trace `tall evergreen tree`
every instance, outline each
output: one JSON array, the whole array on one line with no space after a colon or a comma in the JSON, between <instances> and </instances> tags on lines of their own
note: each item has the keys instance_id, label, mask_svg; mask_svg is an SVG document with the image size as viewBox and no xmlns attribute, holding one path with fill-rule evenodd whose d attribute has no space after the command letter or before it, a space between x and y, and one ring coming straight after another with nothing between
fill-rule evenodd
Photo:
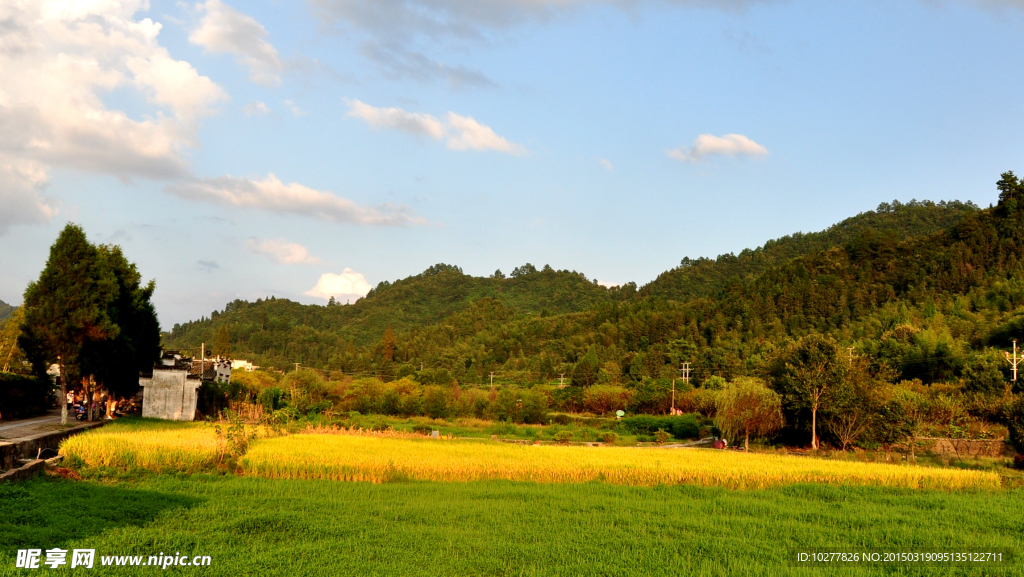
<instances>
[{"instance_id":1,"label":"tall evergreen tree","mask_svg":"<svg viewBox=\"0 0 1024 577\"><path fill-rule=\"evenodd\" d=\"M139 389L139 371L150 371L160 352L160 328L151 298L155 288L153 280L143 286L141 275L134 264L129 262L118 246L99 246L98 251L106 266L116 279L117 291L112 300L107 303L108 316L119 328L117 335L109 339L87 342L83 359L85 374L90 375L111 394L125 397L134 395Z\"/></svg>"},{"instance_id":2,"label":"tall evergreen tree","mask_svg":"<svg viewBox=\"0 0 1024 577\"><path fill-rule=\"evenodd\" d=\"M82 353L88 343L116 337L120 329L110 317L110 305L118 293L117 280L98 250L87 241L84 231L78 225L68 224L52 246L47 263L38 280L29 284L24 295L25 318L18 344L31 361L35 373L44 377L49 364L56 362L59 366L62 400L66 394L69 376L82 376ZM67 407L62 401L62 424L67 424Z\"/></svg>"}]
</instances>

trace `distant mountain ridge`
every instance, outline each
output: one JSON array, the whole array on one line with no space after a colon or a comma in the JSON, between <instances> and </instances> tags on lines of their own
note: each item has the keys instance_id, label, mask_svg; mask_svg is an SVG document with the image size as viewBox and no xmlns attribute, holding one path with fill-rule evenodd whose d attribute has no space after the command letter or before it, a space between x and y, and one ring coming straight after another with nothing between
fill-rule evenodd
<instances>
[{"instance_id":1,"label":"distant mountain ridge","mask_svg":"<svg viewBox=\"0 0 1024 577\"><path fill-rule=\"evenodd\" d=\"M0 301L0 323L5 322L13 313L17 308L17 307L8 304L1 300Z\"/></svg>"},{"instance_id":2,"label":"distant mountain ridge","mask_svg":"<svg viewBox=\"0 0 1024 577\"><path fill-rule=\"evenodd\" d=\"M295 362L321 367L336 366L341 358L357 355L356 349L378 344L388 326L397 333L420 332L430 326L431 340L449 340L447 327L453 319L483 299L495 301L498 308L486 308L505 323L517 318L560 316L657 299L681 302L697 299L715 299L726 292L733 282L748 285L770 269L782 267L791 261L868 239L872 243L895 244L909 239L927 237L949 229L980 210L973 203L914 201L907 203L883 203L877 210L859 214L818 233L790 235L736 255L724 255L716 259L683 259L683 265L665 273L637 292L634 282L610 290L574 271L556 271L546 265L541 271L529 264L516 268L507 278L498 272L489 277L466 276L458 266L439 264L406 279L380 283L364 298L351 305L316 306L273 298L250 302L238 300L200 320L174 326L163 338L167 348L197 347L200 343L229 342L232 352L267 366L287 366Z\"/></svg>"},{"instance_id":3,"label":"distant mountain ridge","mask_svg":"<svg viewBox=\"0 0 1024 577\"><path fill-rule=\"evenodd\" d=\"M694 259L684 258L679 266L662 274L639 290L640 297L651 296L680 301L714 296L724 289L730 280L750 281L762 274L771 266L783 264L797 257L811 254L833 247L845 246L867 231L899 241L931 235L956 225L967 215L976 213L981 209L971 202L945 201L937 203L913 200L907 203L896 202L880 204L876 211L868 211L846 219L821 232L809 233L798 233L769 241L759 248L743 250L739 255L720 255L717 259L703 258Z\"/></svg>"}]
</instances>

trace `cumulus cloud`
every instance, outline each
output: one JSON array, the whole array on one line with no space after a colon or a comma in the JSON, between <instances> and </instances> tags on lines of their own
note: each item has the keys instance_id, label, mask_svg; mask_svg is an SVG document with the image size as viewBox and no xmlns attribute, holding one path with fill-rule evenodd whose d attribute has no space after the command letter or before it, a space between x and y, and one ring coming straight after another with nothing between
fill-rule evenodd
<instances>
[{"instance_id":1,"label":"cumulus cloud","mask_svg":"<svg viewBox=\"0 0 1024 577\"><path fill-rule=\"evenodd\" d=\"M284 65L275 47L266 40L268 34L265 28L252 17L240 12L218 0L209 0L205 3L196 6L205 13L198 26L189 36L189 41L193 44L201 46L207 51L213 53L227 53L237 56L239 63L249 69L251 81L266 86L276 86L280 84L280 74L284 69Z\"/></svg>"},{"instance_id":2,"label":"cumulus cloud","mask_svg":"<svg viewBox=\"0 0 1024 577\"><path fill-rule=\"evenodd\" d=\"M339 302L343 300L356 300L366 295L372 287L366 280L363 274L356 272L350 268L345 268L341 274L326 273L322 274L315 287L303 294L327 300L333 297Z\"/></svg>"},{"instance_id":3,"label":"cumulus cloud","mask_svg":"<svg viewBox=\"0 0 1024 577\"><path fill-rule=\"evenodd\" d=\"M735 134L727 134L720 137L709 134L701 134L689 149L681 147L666 151L669 157L686 162L695 163L699 162L708 156L753 157L768 155L768 149L743 135Z\"/></svg>"},{"instance_id":4,"label":"cumulus cloud","mask_svg":"<svg viewBox=\"0 0 1024 577\"><path fill-rule=\"evenodd\" d=\"M0 204L3 208L0 212L0 235L5 234L11 225L24 224L41 224L50 220L57 212L57 207L55 202L42 196L42 192L48 183L46 171L40 164L0 154Z\"/></svg>"},{"instance_id":5,"label":"cumulus cloud","mask_svg":"<svg viewBox=\"0 0 1024 577\"><path fill-rule=\"evenodd\" d=\"M350 108L348 116L361 119L374 128L384 128L393 129L416 135L422 135L437 139L442 139L446 132L444 125L436 118L428 114L411 113L399 108L377 108L357 100L350 100L349 104Z\"/></svg>"},{"instance_id":6,"label":"cumulus cloud","mask_svg":"<svg viewBox=\"0 0 1024 577\"><path fill-rule=\"evenodd\" d=\"M491 150L519 156L527 154L527 150L520 145L512 143L497 134L489 127L478 122L471 117L459 115L453 112L448 112L443 121L429 114L414 113L398 108L380 108L369 105L357 100L350 100L348 116L361 119L374 128L392 129L437 140L445 140L449 149L461 151L468 150L486 151Z\"/></svg>"},{"instance_id":7,"label":"cumulus cloud","mask_svg":"<svg viewBox=\"0 0 1024 577\"><path fill-rule=\"evenodd\" d=\"M215 111L216 104L229 98L222 88L184 61L175 60L157 40L162 26L148 18L136 20L134 14L149 5L143 0L127 0L120 2L51 2L30 0L0 3L0 68L4 82L0 83L0 184L3 206L0 231L12 225L43 222L55 215L55 204L39 195L52 166L112 175L125 180L135 178L174 179L188 175L187 149L195 146L199 120ZM149 106L139 120L108 107L102 97L108 92L125 88L142 96Z\"/></svg>"},{"instance_id":8,"label":"cumulus cloud","mask_svg":"<svg viewBox=\"0 0 1024 577\"><path fill-rule=\"evenodd\" d=\"M269 107L263 101L254 101L256 102L251 102L246 105L243 110L246 116L261 116L270 113Z\"/></svg>"},{"instance_id":9,"label":"cumulus cloud","mask_svg":"<svg viewBox=\"0 0 1024 577\"><path fill-rule=\"evenodd\" d=\"M166 188L167 192L186 199L242 208L255 208L280 213L287 213L313 217L334 222L365 225L406 226L427 224L426 220L411 213L408 207L386 204L376 207L361 206L352 201L327 192L320 191L295 183L284 184L272 173L262 180L225 176L203 179L194 179L171 183Z\"/></svg>"},{"instance_id":10,"label":"cumulus cloud","mask_svg":"<svg viewBox=\"0 0 1024 577\"><path fill-rule=\"evenodd\" d=\"M254 253L266 255L278 262L284 264L312 264L319 263L321 259L311 256L306 248L300 244L289 242L284 239L266 240L253 237L247 240L247 247Z\"/></svg>"}]
</instances>

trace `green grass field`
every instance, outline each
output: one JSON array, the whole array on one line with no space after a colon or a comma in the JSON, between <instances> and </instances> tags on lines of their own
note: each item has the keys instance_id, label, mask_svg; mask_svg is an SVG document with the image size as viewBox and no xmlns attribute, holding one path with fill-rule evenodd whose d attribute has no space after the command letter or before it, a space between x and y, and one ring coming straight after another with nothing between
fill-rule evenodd
<instances>
[{"instance_id":1,"label":"green grass field","mask_svg":"<svg viewBox=\"0 0 1024 577\"><path fill-rule=\"evenodd\" d=\"M989 490L950 492L864 487L801 485L746 491L690 486L629 487L601 483L539 484L498 481L464 483L404 482L382 484L263 479L207 475L151 475L117 483L40 478L20 485L0 485L0 574L36 574L13 568L17 548L96 548L99 554L142 555L177 552L212 556L211 567L167 569L181 575L399 575L403 577L494 575L917 575L1023 575L1022 564L983 568L907 566L843 569L800 568L789 566L789 550L794 547L999 548L1024 552L1024 490ZM39 570L39 574L152 575L161 571L153 567Z\"/></svg>"}]
</instances>

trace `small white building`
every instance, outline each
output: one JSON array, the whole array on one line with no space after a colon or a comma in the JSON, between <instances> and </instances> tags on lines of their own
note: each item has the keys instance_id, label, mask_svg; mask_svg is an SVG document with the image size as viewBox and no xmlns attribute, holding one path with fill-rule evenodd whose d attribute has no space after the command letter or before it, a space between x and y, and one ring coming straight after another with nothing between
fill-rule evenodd
<instances>
[{"instance_id":1,"label":"small white building","mask_svg":"<svg viewBox=\"0 0 1024 577\"><path fill-rule=\"evenodd\" d=\"M201 361L193 359L190 374L203 381L213 381L219 383L230 383L231 373L233 361L219 357L215 359L209 359Z\"/></svg>"},{"instance_id":2,"label":"small white building","mask_svg":"<svg viewBox=\"0 0 1024 577\"><path fill-rule=\"evenodd\" d=\"M197 405L197 390L201 383L199 378L190 374L193 364L191 359L185 358L173 351L165 351L159 363L155 365L151 375L140 375L140 385L143 389L143 397L142 416L167 420L194 421Z\"/></svg>"},{"instance_id":3,"label":"small white building","mask_svg":"<svg viewBox=\"0 0 1024 577\"><path fill-rule=\"evenodd\" d=\"M248 372L251 372L259 368L252 363L246 360L235 359L231 361L231 366L232 370L237 369L243 369Z\"/></svg>"}]
</instances>

